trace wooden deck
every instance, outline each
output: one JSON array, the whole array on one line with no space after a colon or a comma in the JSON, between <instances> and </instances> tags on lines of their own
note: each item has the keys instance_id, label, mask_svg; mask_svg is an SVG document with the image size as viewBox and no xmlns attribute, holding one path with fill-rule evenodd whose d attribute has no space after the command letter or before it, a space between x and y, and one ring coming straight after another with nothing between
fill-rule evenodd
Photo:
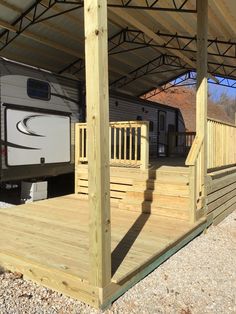
<instances>
[{"instance_id":1,"label":"wooden deck","mask_svg":"<svg viewBox=\"0 0 236 314\"><path fill-rule=\"evenodd\" d=\"M199 233L205 228L206 221L202 220L194 225L184 220L123 210L113 205L111 212L112 234L112 284L102 291L98 288L89 285L89 264L88 247L89 243L88 224L89 215L88 201L80 199L76 194L65 196L0 210L0 228L1 232L0 245L0 265L12 271L22 272L25 277L58 291L88 303L96 307L104 307L145 276Z\"/></svg>"}]
</instances>

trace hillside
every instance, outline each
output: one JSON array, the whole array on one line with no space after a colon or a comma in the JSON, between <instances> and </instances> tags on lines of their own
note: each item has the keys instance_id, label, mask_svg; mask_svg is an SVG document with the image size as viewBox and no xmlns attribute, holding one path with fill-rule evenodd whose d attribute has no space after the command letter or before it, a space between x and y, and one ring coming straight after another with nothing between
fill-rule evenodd
<instances>
[{"instance_id":1,"label":"hillside","mask_svg":"<svg viewBox=\"0 0 236 314\"><path fill-rule=\"evenodd\" d=\"M179 108L184 118L187 131L196 131L196 124L195 120L196 112L196 100L195 91L193 88L185 87L173 87L148 99L154 101L174 107ZM234 123L234 120L228 116L224 109L219 106L209 99L208 102L208 117L230 123Z\"/></svg>"}]
</instances>

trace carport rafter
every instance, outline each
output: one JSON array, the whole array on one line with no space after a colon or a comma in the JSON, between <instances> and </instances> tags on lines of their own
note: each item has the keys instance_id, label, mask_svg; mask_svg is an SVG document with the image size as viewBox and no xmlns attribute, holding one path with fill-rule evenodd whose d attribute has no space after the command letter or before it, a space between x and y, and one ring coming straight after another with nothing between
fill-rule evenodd
<instances>
[{"instance_id":1,"label":"carport rafter","mask_svg":"<svg viewBox=\"0 0 236 314\"><path fill-rule=\"evenodd\" d=\"M171 49L189 51L193 51L188 48L191 43L196 41L196 36L193 37L176 34L168 34L158 31L157 34L169 39L166 44L160 45L154 42L146 36L144 32L137 30L126 28L120 31L108 39L109 45L108 51L110 55L127 52L147 47L159 47L163 48L167 47ZM164 64L156 64L156 60L161 61L160 57L156 58L149 63L153 65L155 63L155 67L151 67L148 63L133 71L122 77L111 84L112 85L118 82L125 81L129 84L129 78L132 81L140 77L138 73L139 72L144 75L158 73L162 73L164 72L157 69L165 64L168 65L172 65L170 70L173 71L174 64L173 63L173 59L178 62L175 67L179 66L179 70L183 66L189 71L190 67L177 58L167 55L163 55L162 59ZM236 58L236 43L231 41L225 41L216 39L208 39L208 48L212 47L217 48L218 54L209 52L208 54L231 58ZM209 73L215 73L221 69L226 76L231 76L235 71L235 67L231 65L226 65L211 61L209 61ZM74 75L78 74L82 70L84 69L84 61L82 58L78 58L58 72L61 73L67 72ZM223 83L222 79L217 82L209 79L210 82L216 84L229 87L233 87L235 86L225 79ZM131 46L123 49L121 48L124 43L129 43ZM183 39L187 40L183 44L179 41ZM174 41L179 47L173 46ZM164 85L170 82L163 82ZM137 46L133 49L132 45ZM146 65L146 70L142 71L145 67ZM228 56L229 50L231 54ZM172 58L170 63L170 58Z\"/></svg>"},{"instance_id":2,"label":"carport rafter","mask_svg":"<svg viewBox=\"0 0 236 314\"><path fill-rule=\"evenodd\" d=\"M0 36L0 51L6 47L22 33L26 31L29 27L35 24L46 20L69 12L76 9L82 6L78 6L47 17L42 18L47 12L57 4L57 0L47 0L46 2L41 0L37 0L36 2L25 11L11 24L5 23L5 26L3 25L5 29ZM29 18L29 14L32 16Z\"/></svg>"},{"instance_id":3,"label":"carport rafter","mask_svg":"<svg viewBox=\"0 0 236 314\"><path fill-rule=\"evenodd\" d=\"M113 7L131 9L151 10L158 11L163 11L185 13L196 13L196 8L192 9L188 9L187 5L189 2L189 0L183 0L179 1L175 0L165 0L166 5L163 5L163 1L157 0L143 0L138 3L134 0L108 0L107 2L107 6L109 7ZM70 0L59 0L55 1L58 3L69 4L79 4L83 5L83 0L74 1Z\"/></svg>"},{"instance_id":4,"label":"carport rafter","mask_svg":"<svg viewBox=\"0 0 236 314\"><path fill-rule=\"evenodd\" d=\"M113 45L110 50L110 54L117 54L148 47L165 48L183 51L196 53L196 49L191 49L190 46L193 42L196 44L197 36L187 36L176 33L174 34L157 31L156 34L167 41L165 44L160 44L155 42L147 36L146 36L144 32L134 29L125 28L113 36L109 39L110 45ZM220 40L217 38L212 39L208 39L208 48L214 49L214 52L209 51L208 54L209 55L236 59L236 42ZM131 46L126 49L118 49L123 43L127 43L134 46Z\"/></svg>"},{"instance_id":5,"label":"carport rafter","mask_svg":"<svg viewBox=\"0 0 236 314\"><path fill-rule=\"evenodd\" d=\"M139 97L141 97L145 99L149 99L160 93L177 86L192 86L196 84L196 72L190 71L187 72L180 76L175 77L170 81L165 82L162 86L158 87L159 88L152 89L144 94L139 95ZM217 82L208 79L208 83L219 85L236 89L236 81L234 80L230 80L226 78L219 76L217 76L219 83L215 83Z\"/></svg>"},{"instance_id":6,"label":"carport rafter","mask_svg":"<svg viewBox=\"0 0 236 314\"><path fill-rule=\"evenodd\" d=\"M137 79L147 75L161 73L160 68L166 65L169 67L171 71L176 70L181 70L185 69L187 71L194 71L194 68L192 68L186 63L179 58L180 57L164 54L163 54L132 71L126 76L124 76L115 81L110 84L113 89L120 88L131 83ZM209 72L213 75L226 77L230 79L234 79L232 74L236 71L235 66L226 64L217 64L219 63L208 61L208 68ZM223 71L223 73L220 73L219 70ZM218 84L220 83L214 82ZM170 79L173 80L174 78ZM192 60L195 61L197 60Z\"/></svg>"}]
</instances>

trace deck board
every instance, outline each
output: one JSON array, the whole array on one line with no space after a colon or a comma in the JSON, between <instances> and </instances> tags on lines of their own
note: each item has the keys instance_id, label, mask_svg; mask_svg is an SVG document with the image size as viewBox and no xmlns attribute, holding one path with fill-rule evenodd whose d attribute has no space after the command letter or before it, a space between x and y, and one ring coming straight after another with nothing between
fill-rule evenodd
<instances>
[{"instance_id":1,"label":"deck board","mask_svg":"<svg viewBox=\"0 0 236 314\"><path fill-rule=\"evenodd\" d=\"M60 197L0 210L0 228L1 232L0 245L0 265L11 268L12 264L6 263L14 256L19 265L29 265L27 270L23 269L27 274L32 265L39 265L44 269L61 273L63 278L68 275L88 283L89 269L89 240L88 229L89 209L87 200L81 200L78 195L70 195L64 197ZM113 206L111 210L112 236L112 270L113 274L112 281L118 283L131 276L157 256L194 228L189 222L172 218L143 214L119 209ZM39 279L45 285L45 280Z\"/></svg>"}]
</instances>

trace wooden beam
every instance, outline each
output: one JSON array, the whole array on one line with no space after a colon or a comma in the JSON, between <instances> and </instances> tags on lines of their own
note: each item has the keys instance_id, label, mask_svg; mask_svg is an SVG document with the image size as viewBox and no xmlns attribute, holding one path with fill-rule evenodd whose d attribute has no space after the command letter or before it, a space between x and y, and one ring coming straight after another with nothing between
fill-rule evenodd
<instances>
[{"instance_id":1,"label":"wooden beam","mask_svg":"<svg viewBox=\"0 0 236 314\"><path fill-rule=\"evenodd\" d=\"M201 180L203 187L203 193L202 197L205 198L207 194L206 188L207 168L207 106L208 100L207 63L207 56L208 34L208 0L197 0L197 81L196 104L196 132L198 137L203 137L203 142L201 164Z\"/></svg>"},{"instance_id":2,"label":"wooden beam","mask_svg":"<svg viewBox=\"0 0 236 314\"><path fill-rule=\"evenodd\" d=\"M88 166L89 194L90 218L89 228L90 238L89 252L90 260L90 284L99 287L106 287L111 281L111 241L110 218L110 191L109 146L109 106L108 83L108 54L107 31L107 0L85 0L84 5L85 35L86 82L87 125L88 127Z\"/></svg>"}]
</instances>

